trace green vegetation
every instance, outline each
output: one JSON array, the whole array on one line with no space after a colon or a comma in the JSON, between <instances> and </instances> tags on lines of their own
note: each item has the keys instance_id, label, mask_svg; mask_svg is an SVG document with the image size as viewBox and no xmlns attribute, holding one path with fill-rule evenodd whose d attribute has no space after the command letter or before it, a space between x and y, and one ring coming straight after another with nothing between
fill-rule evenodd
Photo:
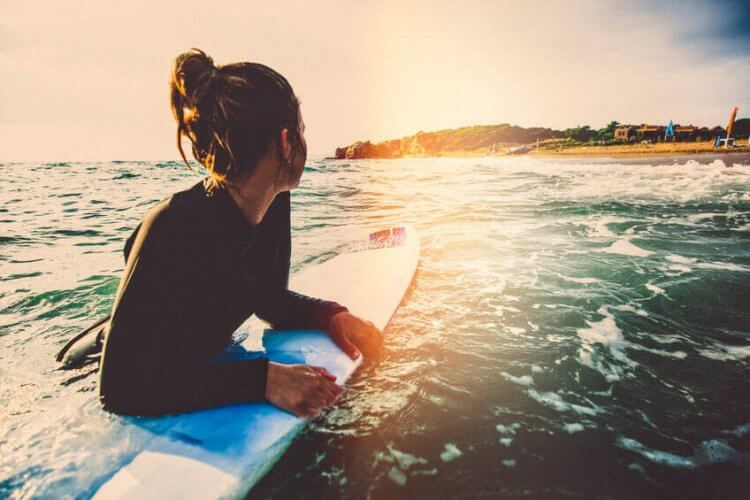
<instances>
[{"instance_id":1,"label":"green vegetation","mask_svg":"<svg viewBox=\"0 0 750 500\"><path fill-rule=\"evenodd\" d=\"M584 148L590 146L612 146L621 144L615 137L615 129L621 125L619 121L611 121L605 126L597 130L586 125L560 130L538 127L526 128L505 123L496 125L473 126L429 132L420 131L414 135L382 142L358 141L351 145L336 149L335 157L339 159L374 158L395 158L407 156L436 156L500 154L513 153L513 147L528 145L540 152L561 152L575 148ZM750 129L750 119L741 119L736 121L734 136L739 137L747 136Z\"/></svg>"},{"instance_id":2,"label":"green vegetation","mask_svg":"<svg viewBox=\"0 0 750 500\"><path fill-rule=\"evenodd\" d=\"M563 133L565 137L579 143L590 143L592 144L604 141L605 142L614 140L615 129L621 124L617 121L611 121L608 125L598 130L594 130L590 126L586 125L565 129Z\"/></svg>"},{"instance_id":3,"label":"green vegetation","mask_svg":"<svg viewBox=\"0 0 750 500\"><path fill-rule=\"evenodd\" d=\"M614 140L615 129L621 125L618 121L611 121L608 125L598 131L599 140L606 141L610 141Z\"/></svg>"}]
</instances>

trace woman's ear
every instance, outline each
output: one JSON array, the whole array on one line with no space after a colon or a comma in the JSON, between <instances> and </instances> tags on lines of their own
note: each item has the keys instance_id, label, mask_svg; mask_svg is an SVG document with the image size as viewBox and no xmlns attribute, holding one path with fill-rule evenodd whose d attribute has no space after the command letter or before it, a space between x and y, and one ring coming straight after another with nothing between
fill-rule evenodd
<instances>
[{"instance_id":1,"label":"woman's ear","mask_svg":"<svg viewBox=\"0 0 750 500\"><path fill-rule=\"evenodd\" d=\"M292 148L291 142L289 141L288 132L288 128L283 128L280 133L281 154L283 160L286 161L290 160Z\"/></svg>"}]
</instances>

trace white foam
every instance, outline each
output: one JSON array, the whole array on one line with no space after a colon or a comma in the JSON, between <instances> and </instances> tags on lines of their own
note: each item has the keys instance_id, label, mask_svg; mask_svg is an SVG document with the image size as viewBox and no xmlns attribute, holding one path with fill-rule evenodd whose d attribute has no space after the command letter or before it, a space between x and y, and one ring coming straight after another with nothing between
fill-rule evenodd
<instances>
[{"instance_id":1,"label":"white foam","mask_svg":"<svg viewBox=\"0 0 750 500\"><path fill-rule=\"evenodd\" d=\"M663 294L666 292L663 288L657 286L650 283L647 283L645 286L648 290L652 292L656 295Z\"/></svg>"},{"instance_id":2,"label":"white foam","mask_svg":"<svg viewBox=\"0 0 750 500\"><path fill-rule=\"evenodd\" d=\"M682 360L687 357L687 353L680 351L675 351L673 352L650 348L642 346L635 344L631 344L630 347L637 350L648 352L664 357L670 357Z\"/></svg>"},{"instance_id":3,"label":"white foam","mask_svg":"<svg viewBox=\"0 0 750 500\"><path fill-rule=\"evenodd\" d=\"M702 464L711 464L736 461L746 462L747 458L744 453L739 452L730 446L726 442L719 440L713 439L701 442L695 452L695 459Z\"/></svg>"},{"instance_id":4,"label":"white foam","mask_svg":"<svg viewBox=\"0 0 750 500\"><path fill-rule=\"evenodd\" d=\"M628 312L632 312L640 316L647 317L649 313L643 309L637 308L630 304L622 305L614 306L613 309L620 311Z\"/></svg>"},{"instance_id":5,"label":"white foam","mask_svg":"<svg viewBox=\"0 0 750 500\"><path fill-rule=\"evenodd\" d=\"M579 337L584 340L591 343L599 343L605 345L609 345L623 341L622 332L617 326L613 315L608 311L606 307L602 307L597 312L605 317L601 320L596 322L591 322L587 321L589 327L580 329L577 332Z\"/></svg>"},{"instance_id":6,"label":"white foam","mask_svg":"<svg viewBox=\"0 0 750 500\"><path fill-rule=\"evenodd\" d=\"M579 432L584 430L584 426L580 423L568 423L570 424L565 424L564 427L565 431L572 434L573 433Z\"/></svg>"},{"instance_id":7,"label":"white foam","mask_svg":"<svg viewBox=\"0 0 750 500\"><path fill-rule=\"evenodd\" d=\"M393 482L400 486L404 486L407 481L407 477L405 473L396 467L394 465L389 471L388 476Z\"/></svg>"},{"instance_id":8,"label":"white foam","mask_svg":"<svg viewBox=\"0 0 750 500\"><path fill-rule=\"evenodd\" d=\"M586 277L580 278L570 277L563 275L557 275L564 280L569 282L573 282L583 284L592 284L602 281L596 278Z\"/></svg>"},{"instance_id":9,"label":"white foam","mask_svg":"<svg viewBox=\"0 0 750 500\"><path fill-rule=\"evenodd\" d=\"M445 462L449 462L463 455L463 452L453 443L446 443L444 451L441 453L440 458Z\"/></svg>"},{"instance_id":10,"label":"white foam","mask_svg":"<svg viewBox=\"0 0 750 500\"><path fill-rule=\"evenodd\" d=\"M627 239L620 239L615 242L609 247L602 250L603 252L638 257L646 257L652 255L654 252L643 249L633 244Z\"/></svg>"},{"instance_id":11,"label":"white foam","mask_svg":"<svg viewBox=\"0 0 750 500\"><path fill-rule=\"evenodd\" d=\"M684 274L692 272L692 270L690 267L683 265L675 264L677 265L673 265L669 266L668 270L671 271L681 274Z\"/></svg>"},{"instance_id":12,"label":"white foam","mask_svg":"<svg viewBox=\"0 0 750 500\"><path fill-rule=\"evenodd\" d=\"M592 416L600 412L598 409L565 402L559 394L552 392L539 392L534 390L530 390L526 392L532 399L559 412L565 412L572 411L576 413Z\"/></svg>"},{"instance_id":13,"label":"white foam","mask_svg":"<svg viewBox=\"0 0 750 500\"><path fill-rule=\"evenodd\" d=\"M519 423L515 423L510 425L496 424L496 428L500 433L505 434L515 435L516 433L516 429L520 428L520 424Z\"/></svg>"},{"instance_id":14,"label":"white foam","mask_svg":"<svg viewBox=\"0 0 750 500\"><path fill-rule=\"evenodd\" d=\"M597 313L605 317L599 321L587 321L588 328L582 328L577 331L578 335L584 342L579 352L579 359L582 364L600 372L610 383L621 379L621 366L609 362L605 359L595 359L592 344L600 344L607 347L613 358L622 364L632 366L636 364L625 355L625 348L631 344L624 340L621 329L617 325L615 319L606 306L601 306Z\"/></svg>"},{"instance_id":15,"label":"white foam","mask_svg":"<svg viewBox=\"0 0 750 500\"><path fill-rule=\"evenodd\" d=\"M738 184L750 182L750 166L736 164L729 169L720 159L707 165L692 161L680 163L667 163L662 160L655 160L652 164L610 163L603 169L601 165L581 163L556 163L549 159L539 172L543 174L547 172L564 181L550 186L548 191L553 192L559 198L578 200L636 200L640 202L662 202L666 199L682 202L704 198L707 194ZM510 170L528 169L528 165L518 162L514 165L509 162L502 164ZM711 217L725 214L697 214L690 217L699 220L703 217Z\"/></svg>"},{"instance_id":16,"label":"white foam","mask_svg":"<svg viewBox=\"0 0 750 500\"><path fill-rule=\"evenodd\" d=\"M681 342L681 337L677 336L647 334L650 339L662 344L670 344L674 343Z\"/></svg>"},{"instance_id":17,"label":"white foam","mask_svg":"<svg viewBox=\"0 0 750 500\"><path fill-rule=\"evenodd\" d=\"M737 264L730 263L716 262L697 263L697 267L704 269L726 270L730 271L743 272L750 272L750 266L745 266Z\"/></svg>"},{"instance_id":18,"label":"white foam","mask_svg":"<svg viewBox=\"0 0 750 500\"><path fill-rule=\"evenodd\" d=\"M750 433L750 422L742 424L729 431L723 431L726 433L734 435L738 437L742 437Z\"/></svg>"},{"instance_id":19,"label":"white foam","mask_svg":"<svg viewBox=\"0 0 750 500\"><path fill-rule=\"evenodd\" d=\"M396 449L389 445L388 449L390 453L390 456L394 458L398 464L400 469L407 470L415 465L423 464L428 463L426 459L404 452L400 451Z\"/></svg>"},{"instance_id":20,"label":"white foam","mask_svg":"<svg viewBox=\"0 0 750 500\"><path fill-rule=\"evenodd\" d=\"M501 374L505 379L510 381L516 384L524 386L528 386L533 385L533 379L530 375L525 375L518 377L516 377L505 372L501 372Z\"/></svg>"},{"instance_id":21,"label":"white foam","mask_svg":"<svg viewBox=\"0 0 750 500\"><path fill-rule=\"evenodd\" d=\"M693 223L696 223L705 220L712 219L716 217L725 217L728 215L725 213L721 213L716 212L712 213L704 213L691 215L687 217L687 220Z\"/></svg>"},{"instance_id":22,"label":"white foam","mask_svg":"<svg viewBox=\"0 0 750 500\"><path fill-rule=\"evenodd\" d=\"M742 462L746 461L746 456L730 446L725 442L717 439L706 440L697 445L691 456L684 456L650 448L631 438L619 437L616 444L622 448L638 453L655 463L677 468L692 469L702 465L712 464L736 461Z\"/></svg>"},{"instance_id":23,"label":"white foam","mask_svg":"<svg viewBox=\"0 0 750 500\"><path fill-rule=\"evenodd\" d=\"M625 222L628 220L610 215L603 215L601 216L597 216L589 221L589 236L596 237L616 237L616 234L609 229L607 225L615 223Z\"/></svg>"},{"instance_id":24,"label":"white foam","mask_svg":"<svg viewBox=\"0 0 750 500\"><path fill-rule=\"evenodd\" d=\"M506 306L498 305L496 306L495 307L497 316L502 317L506 311L513 313L520 313L521 311L517 308L510 306Z\"/></svg>"},{"instance_id":25,"label":"white foam","mask_svg":"<svg viewBox=\"0 0 750 500\"><path fill-rule=\"evenodd\" d=\"M738 359L742 359L750 357L750 346L726 346L725 348L728 353L732 355Z\"/></svg>"},{"instance_id":26,"label":"white foam","mask_svg":"<svg viewBox=\"0 0 750 500\"><path fill-rule=\"evenodd\" d=\"M696 262L696 259L682 256L674 254L670 254L665 257L668 261L674 262L680 264L691 264Z\"/></svg>"},{"instance_id":27,"label":"white foam","mask_svg":"<svg viewBox=\"0 0 750 500\"><path fill-rule=\"evenodd\" d=\"M694 468L696 464L692 457L687 457L653 449L648 448L639 442L630 438L620 437L617 441L617 445L625 449L635 452L656 463L679 468Z\"/></svg>"},{"instance_id":28,"label":"white foam","mask_svg":"<svg viewBox=\"0 0 750 500\"><path fill-rule=\"evenodd\" d=\"M740 361L750 357L750 346L730 346L718 343L717 343L710 349L702 349L698 351L701 356L711 359L721 361Z\"/></svg>"}]
</instances>

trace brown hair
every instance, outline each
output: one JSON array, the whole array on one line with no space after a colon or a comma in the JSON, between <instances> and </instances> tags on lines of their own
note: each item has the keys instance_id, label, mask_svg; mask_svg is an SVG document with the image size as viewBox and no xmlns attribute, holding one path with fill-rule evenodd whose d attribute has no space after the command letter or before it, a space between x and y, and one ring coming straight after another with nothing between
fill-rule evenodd
<instances>
[{"instance_id":1,"label":"brown hair","mask_svg":"<svg viewBox=\"0 0 750 500\"><path fill-rule=\"evenodd\" d=\"M278 145L279 132L286 127L289 131L288 136L294 147L292 155L297 155L301 146L299 124L299 102L286 78L264 64L244 62L215 67L212 59L203 51L194 48L176 57L171 78L171 107L177 123L177 145L183 160L190 167L180 142L183 135L191 140L194 158L209 171L208 187L209 191L224 184L228 180L240 177L252 171L260 159L272 148Z\"/></svg>"}]
</instances>

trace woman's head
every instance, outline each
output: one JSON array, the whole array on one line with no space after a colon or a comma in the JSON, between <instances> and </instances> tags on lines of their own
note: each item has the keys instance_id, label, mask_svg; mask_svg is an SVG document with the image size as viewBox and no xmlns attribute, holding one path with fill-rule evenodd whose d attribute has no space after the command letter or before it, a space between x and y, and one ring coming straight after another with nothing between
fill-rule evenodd
<instances>
[{"instance_id":1,"label":"woman's head","mask_svg":"<svg viewBox=\"0 0 750 500\"><path fill-rule=\"evenodd\" d=\"M194 158L207 169L210 175L210 189L245 178L268 153L277 155L280 167L290 168L289 176L292 187L298 182L306 156L306 144L304 138L304 125L300 116L299 102L287 80L273 69L258 63L237 63L216 67L209 56L195 48L176 57L171 79L171 107L177 121L178 147L183 158L187 162L181 143L183 134L191 140Z\"/></svg>"}]
</instances>

